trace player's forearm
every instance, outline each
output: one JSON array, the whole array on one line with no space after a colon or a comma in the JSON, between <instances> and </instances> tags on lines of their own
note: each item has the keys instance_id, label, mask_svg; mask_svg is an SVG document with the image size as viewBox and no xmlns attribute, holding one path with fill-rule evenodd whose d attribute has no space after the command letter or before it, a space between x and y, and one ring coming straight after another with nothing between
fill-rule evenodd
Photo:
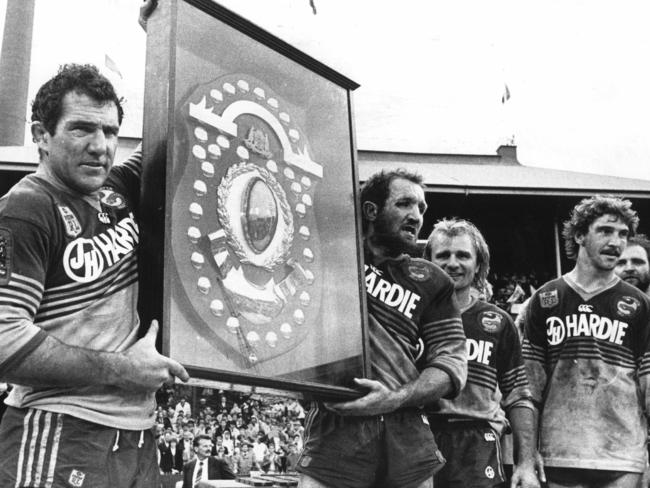
<instances>
[{"instance_id":1,"label":"player's forearm","mask_svg":"<svg viewBox=\"0 0 650 488\"><path fill-rule=\"evenodd\" d=\"M394 392L397 407L395 409L407 407L417 407L436 402L436 401L452 392L454 387L452 380L448 373L440 369L433 367L423 369L418 378L406 384Z\"/></svg>"},{"instance_id":2,"label":"player's forearm","mask_svg":"<svg viewBox=\"0 0 650 488\"><path fill-rule=\"evenodd\" d=\"M0 372L3 381L22 385L38 387L67 387L97 385L108 385L117 384L121 371L126 371L129 366L125 363L125 359L122 354L87 349L68 345L49 335L21 361L13 366L7 371Z\"/></svg>"},{"instance_id":3,"label":"player's forearm","mask_svg":"<svg viewBox=\"0 0 650 488\"><path fill-rule=\"evenodd\" d=\"M514 406L508 412L508 417L512 425L514 446L515 460L517 465L525 463L534 464L537 440L536 411L530 408Z\"/></svg>"}]
</instances>

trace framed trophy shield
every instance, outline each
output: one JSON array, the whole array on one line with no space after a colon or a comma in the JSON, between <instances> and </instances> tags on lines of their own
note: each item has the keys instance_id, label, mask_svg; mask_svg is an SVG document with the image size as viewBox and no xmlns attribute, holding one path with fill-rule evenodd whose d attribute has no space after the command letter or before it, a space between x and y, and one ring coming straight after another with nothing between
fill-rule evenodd
<instances>
[{"instance_id":1,"label":"framed trophy shield","mask_svg":"<svg viewBox=\"0 0 650 488\"><path fill-rule=\"evenodd\" d=\"M149 21L145 94L144 161L142 202L141 309L144 324L157 317L163 324L162 352L184 364L195 380L216 381L290 390L323 397L343 398L358 395L351 387L353 377L367 377L365 293L357 196L357 177L350 92L358 85L210 0L173 0L161 3Z\"/></svg>"}]
</instances>

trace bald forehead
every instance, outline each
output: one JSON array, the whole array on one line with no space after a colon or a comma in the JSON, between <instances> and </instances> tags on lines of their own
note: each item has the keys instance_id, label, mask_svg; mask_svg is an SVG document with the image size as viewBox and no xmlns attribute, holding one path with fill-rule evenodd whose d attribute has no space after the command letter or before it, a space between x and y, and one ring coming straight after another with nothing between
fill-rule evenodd
<instances>
[{"instance_id":1,"label":"bald forehead","mask_svg":"<svg viewBox=\"0 0 650 488\"><path fill-rule=\"evenodd\" d=\"M424 190L420 185L404 178L399 177L392 180L389 187L389 194L386 203L398 201L407 202L417 204L423 213L426 209L426 202Z\"/></svg>"}]
</instances>

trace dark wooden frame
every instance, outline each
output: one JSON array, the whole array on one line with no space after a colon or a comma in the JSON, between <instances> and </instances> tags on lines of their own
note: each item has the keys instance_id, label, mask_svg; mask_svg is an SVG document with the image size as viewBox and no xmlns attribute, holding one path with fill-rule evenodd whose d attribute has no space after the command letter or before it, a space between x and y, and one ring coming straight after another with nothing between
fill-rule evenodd
<instances>
[{"instance_id":1,"label":"dark wooden frame","mask_svg":"<svg viewBox=\"0 0 650 488\"><path fill-rule=\"evenodd\" d=\"M154 318L162 322L162 339L158 344L164 353L170 354L171 326L169 322L170 278L166 270L170 255L171 196L172 172L166 162L174 159L174 125L177 121L178 100L175 91L176 53L179 19L179 6L188 5L213 18L216 29L223 25L236 30L238 34L266 47L300 67L305 68L336 88L345 90L347 100L346 130L349 136L353 200L357 201L357 183L358 179L351 93L358 85L349 79L239 16L210 0L168 0L161 3L148 22L147 54L143 148L145 157L143 168L143 184L140 211L142 241L140 260L141 278L140 309L144 327ZM318 380L328 377L328 364L311 369L309 381L282 378L188 365L188 370L194 379L194 385L204 380L206 385L216 382L233 385L237 384L296 392L306 397L331 398L350 398L358 396L359 392L353 389L352 376L346 377L343 385L332 385ZM367 325L359 208L354 204L355 233L353 246L356 254L358 300L361 335L361 376L369 376Z\"/></svg>"}]
</instances>

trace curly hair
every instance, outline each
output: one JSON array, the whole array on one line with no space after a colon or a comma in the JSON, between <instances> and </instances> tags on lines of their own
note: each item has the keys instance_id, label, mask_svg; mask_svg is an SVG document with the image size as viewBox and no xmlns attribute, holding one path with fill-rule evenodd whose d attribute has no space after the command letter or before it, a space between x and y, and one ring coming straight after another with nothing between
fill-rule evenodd
<instances>
[{"instance_id":1,"label":"curly hair","mask_svg":"<svg viewBox=\"0 0 650 488\"><path fill-rule=\"evenodd\" d=\"M485 294L488 290L488 284L487 280L489 272L490 262L490 253L489 248L481 232L474 224L467 220L454 218L442 219L435 224L426 244L424 251L424 258L430 261L433 259L433 238L435 234L442 234L448 237L455 237L461 235L468 235L474 247L477 260L477 268L472 285L480 292Z\"/></svg>"},{"instance_id":2,"label":"curly hair","mask_svg":"<svg viewBox=\"0 0 650 488\"><path fill-rule=\"evenodd\" d=\"M56 75L43 84L38 91L32 105L31 122L40 121L48 132L53 135L62 114L64 97L71 92L87 96L98 102L114 102L118 112L118 121L121 125L124 113L122 108L123 98L118 97L113 86L109 80L99 72L96 66L89 64L65 64L60 67Z\"/></svg>"},{"instance_id":3,"label":"curly hair","mask_svg":"<svg viewBox=\"0 0 650 488\"><path fill-rule=\"evenodd\" d=\"M638 226L639 220L637 213L631 208L632 204L629 200L611 195L596 195L583 199L572 209L569 220L565 221L563 226L562 235L564 239L565 249L568 258L575 260L577 258L579 246L575 240L576 236L587 234L590 226L595 220L604 215L610 214L619 217L628 227L630 237L634 235Z\"/></svg>"},{"instance_id":4,"label":"curly hair","mask_svg":"<svg viewBox=\"0 0 650 488\"><path fill-rule=\"evenodd\" d=\"M390 185L393 180L401 178L412 182L424 188L422 176L414 172L401 168L388 171L382 170L372 175L364 184L361 191L361 203L368 201L375 203L381 212L390 194ZM362 231L366 232L368 224L363 214L362 223Z\"/></svg>"}]
</instances>

